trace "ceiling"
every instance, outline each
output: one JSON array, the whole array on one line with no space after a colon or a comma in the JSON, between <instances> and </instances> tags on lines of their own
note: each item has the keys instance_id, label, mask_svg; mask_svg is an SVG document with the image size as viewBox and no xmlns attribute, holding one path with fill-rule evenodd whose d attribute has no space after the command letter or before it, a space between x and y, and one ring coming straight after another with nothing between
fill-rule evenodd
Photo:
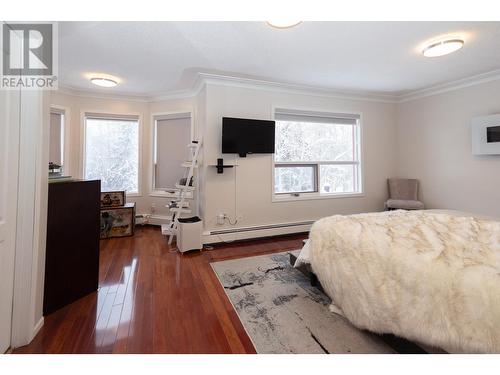
<instances>
[{"instance_id":1,"label":"ceiling","mask_svg":"<svg viewBox=\"0 0 500 375\"><path fill-rule=\"evenodd\" d=\"M76 89L137 96L163 95L170 92L191 89L199 71L240 77L264 79L284 83L305 85L337 90L352 90L384 94L397 95L495 70L500 68L500 22L305 22L291 29L277 29L269 27L265 22L59 22L59 86ZM450 55L438 58L424 58L420 52L424 43L439 36L448 34L462 36L466 42L463 49ZM116 87L109 89L98 88L89 82L91 73L104 73L118 77L121 83Z\"/></svg>"}]
</instances>

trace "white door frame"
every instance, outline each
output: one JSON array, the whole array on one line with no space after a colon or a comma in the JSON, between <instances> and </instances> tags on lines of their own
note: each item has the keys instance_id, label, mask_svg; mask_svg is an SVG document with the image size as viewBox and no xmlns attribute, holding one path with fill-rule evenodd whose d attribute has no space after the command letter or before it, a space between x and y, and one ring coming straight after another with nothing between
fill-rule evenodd
<instances>
[{"instance_id":1,"label":"white door frame","mask_svg":"<svg viewBox=\"0 0 500 375\"><path fill-rule=\"evenodd\" d=\"M1 281L0 288L0 319L0 355L11 346L14 272L17 210L18 168L19 124L19 91L1 91L0 96L0 127L0 178L1 182L0 191L0 272Z\"/></svg>"},{"instance_id":2,"label":"white door frame","mask_svg":"<svg viewBox=\"0 0 500 375\"><path fill-rule=\"evenodd\" d=\"M20 127L18 205L16 243L11 347L14 348L29 344L43 324L43 297L46 235L48 192L49 118L50 114L49 93L42 91L26 90L21 92Z\"/></svg>"}]
</instances>

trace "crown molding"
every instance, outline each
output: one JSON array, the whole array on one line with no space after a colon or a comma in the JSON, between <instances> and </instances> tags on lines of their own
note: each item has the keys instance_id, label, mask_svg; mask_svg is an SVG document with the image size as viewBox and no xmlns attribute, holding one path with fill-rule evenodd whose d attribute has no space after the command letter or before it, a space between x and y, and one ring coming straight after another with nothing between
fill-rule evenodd
<instances>
[{"instance_id":1,"label":"crown molding","mask_svg":"<svg viewBox=\"0 0 500 375\"><path fill-rule=\"evenodd\" d=\"M78 89L68 86L60 86L56 92L67 95L99 99L116 100L122 100L140 102L156 102L194 97L199 93L206 84L221 85L233 87L256 89L265 89L269 91L325 97L349 100L371 101L391 103L395 103L398 97L394 95L365 91L343 90L335 90L322 87L318 87L305 85L284 83L274 81L208 73L198 73L195 83L191 89L181 90L155 94L151 95L130 95L117 93L111 94L90 90L84 90Z\"/></svg>"},{"instance_id":2,"label":"crown molding","mask_svg":"<svg viewBox=\"0 0 500 375\"><path fill-rule=\"evenodd\" d=\"M367 101L389 103L403 103L490 82L500 80L500 69L453 81L403 93L388 94L369 91L337 90L320 87L296 84L284 83L268 80L248 78L227 75L199 72L192 88L188 89L149 95L110 94L88 90L82 90L61 85L57 92L62 94L89 98L141 102L147 103L196 97L206 85L214 85L261 90L284 93L324 97L347 100Z\"/></svg>"},{"instance_id":3,"label":"crown molding","mask_svg":"<svg viewBox=\"0 0 500 375\"><path fill-rule=\"evenodd\" d=\"M402 94L398 96L398 103L402 103L440 94L457 90L481 84L500 80L500 68L492 71L487 72L461 79L436 85Z\"/></svg>"},{"instance_id":4,"label":"crown molding","mask_svg":"<svg viewBox=\"0 0 500 375\"><path fill-rule=\"evenodd\" d=\"M131 95L119 93L104 93L99 91L77 89L70 86L60 86L56 92L61 94L74 96L78 97L100 99L126 101L140 102L147 103L188 98L194 97L200 92L204 85L203 80L198 76L192 88L183 90L173 91L167 93L154 95Z\"/></svg>"},{"instance_id":5,"label":"crown molding","mask_svg":"<svg viewBox=\"0 0 500 375\"><path fill-rule=\"evenodd\" d=\"M257 89L265 89L269 91L316 96L340 99L353 100L370 101L392 103L397 102L398 97L395 95L369 91L338 90L322 87L278 82L269 80L249 78L200 72L199 77L207 84L226 85L224 86Z\"/></svg>"},{"instance_id":6,"label":"crown molding","mask_svg":"<svg viewBox=\"0 0 500 375\"><path fill-rule=\"evenodd\" d=\"M192 88L190 89L175 91L168 93L153 95L149 97L149 102L158 102L168 100L182 99L186 98L190 98L194 97L198 95L205 85L205 82L199 74L198 74Z\"/></svg>"},{"instance_id":7,"label":"crown molding","mask_svg":"<svg viewBox=\"0 0 500 375\"><path fill-rule=\"evenodd\" d=\"M113 100L128 101L141 102L149 102L148 96L136 95L131 95L116 93L111 94L99 92L91 90L83 90L74 88L70 86L61 86L54 92L62 94L79 97L88 98L100 99Z\"/></svg>"}]
</instances>

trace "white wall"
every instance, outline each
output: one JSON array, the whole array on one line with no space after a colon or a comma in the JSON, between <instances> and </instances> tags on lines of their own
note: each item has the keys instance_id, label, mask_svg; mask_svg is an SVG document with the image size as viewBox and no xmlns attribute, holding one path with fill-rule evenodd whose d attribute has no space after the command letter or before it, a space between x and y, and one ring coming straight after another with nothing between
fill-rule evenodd
<instances>
[{"instance_id":1,"label":"white wall","mask_svg":"<svg viewBox=\"0 0 500 375\"><path fill-rule=\"evenodd\" d=\"M198 94L196 98L195 132L194 140L202 141L203 145L199 153L198 162L200 167L196 170L196 175L198 186L197 204L198 206L198 215L203 218L205 215L205 205L204 203L206 199L205 192L205 185L206 175L204 165L205 165L204 150L205 150L204 141L206 129L206 114L207 110L206 106L207 102L207 90L205 85Z\"/></svg>"},{"instance_id":2,"label":"white wall","mask_svg":"<svg viewBox=\"0 0 500 375\"><path fill-rule=\"evenodd\" d=\"M421 183L421 197L428 208L441 208L454 209L500 217L500 156L472 156L470 122L473 117L500 113L500 80L398 104L397 114L397 172L400 177L409 177L418 178Z\"/></svg>"},{"instance_id":3,"label":"white wall","mask_svg":"<svg viewBox=\"0 0 500 375\"><path fill-rule=\"evenodd\" d=\"M338 99L329 97L287 93L251 88L232 87L208 83L206 90L206 129L204 133L204 197L201 201L205 230L298 222L317 219L329 215L354 213L381 210L387 197L386 179L396 172L395 143L395 104L371 101ZM315 200L284 202L272 202L272 155L249 155L245 158L240 158L235 155L221 154L221 120L223 116L243 117L261 119L272 119L272 106L296 109L306 109L322 111L362 113L364 185L364 197L319 199ZM226 163L237 163L238 167L225 170L223 174L217 174L215 168L208 165L215 164L218 157L223 157ZM226 225L222 226L216 224L216 217L220 212L230 215L232 221L239 217L237 226Z\"/></svg>"}]
</instances>

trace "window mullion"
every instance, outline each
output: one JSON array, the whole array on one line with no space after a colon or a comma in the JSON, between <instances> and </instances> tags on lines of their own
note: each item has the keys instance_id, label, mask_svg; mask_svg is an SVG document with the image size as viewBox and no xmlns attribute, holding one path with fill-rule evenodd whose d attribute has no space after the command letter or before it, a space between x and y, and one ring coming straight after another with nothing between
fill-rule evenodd
<instances>
[{"instance_id":1,"label":"window mullion","mask_svg":"<svg viewBox=\"0 0 500 375\"><path fill-rule=\"evenodd\" d=\"M316 192L321 193L320 188L320 180L321 182L320 173L320 164L318 163L314 166L316 166L316 173L315 175L316 179L315 184L316 182Z\"/></svg>"}]
</instances>

